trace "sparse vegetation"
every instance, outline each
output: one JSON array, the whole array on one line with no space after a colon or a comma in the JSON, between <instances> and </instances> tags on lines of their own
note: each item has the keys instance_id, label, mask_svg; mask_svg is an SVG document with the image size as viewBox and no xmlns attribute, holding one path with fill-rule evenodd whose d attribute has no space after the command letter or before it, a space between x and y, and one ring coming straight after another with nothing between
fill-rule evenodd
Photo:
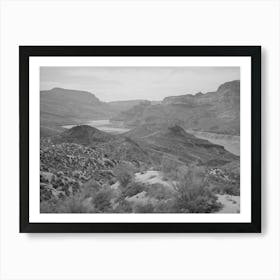
<instances>
[{"instance_id":1,"label":"sparse vegetation","mask_svg":"<svg viewBox=\"0 0 280 280\"><path fill-rule=\"evenodd\" d=\"M221 146L215 145L205 140L199 139L188 133L179 125L172 125L168 124L147 124L138 126L122 136L113 136L87 126L78 126L74 129L65 131L61 136L42 137L40 155L41 159L40 194L40 209L42 213L210 213L219 211L221 206L217 198L224 194L239 195L239 164L238 157L225 151Z\"/></svg>"},{"instance_id":2,"label":"sparse vegetation","mask_svg":"<svg viewBox=\"0 0 280 280\"><path fill-rule=\"evenodd\" d=\"M171 198L174 194L174 192L165 186L164 186L160 184L153 184L153 185L147 188L146 187L146 191L148 196L159 200L163 200Z\"/></svg>"},{"instance_id":3,"label":"sparse vegetation","mask_svg":"<svg viewBox=\"0 0 280 280\"><path fill-rule=\"evenodd\" d=\"M186 173L181 175L181 177L178 182L174 185L176 191L175 200L176 208L178 212L197 213L209 213L218 211L222 206L218 201L217 203L217 198L214 193L210 189L204 172L198 168L190 168Z\"/></svg>"},{"instance_id":4,"label":"sparse vegetation","mask_svg":"<svg viewBox=\"0 0 280 280\"><path fill-rule=\"evenodd\" d=\"M179 168L180 164L173 159L171 159L168 157L164 156L161 162L161 169L163 173L163 174L171 179L176 179L177 177L178 166Z\"/></svg>"},{"instance_id":5,"label":"sparse vegetation","mask_svg":"<svg viewBox=\"0 0 280 280\"><path fill-rule=\"evenodd\" d=\"M146 190L145 186L144 185L144 184L133 181L128 184L126 189L122 192L122 195L125 197L131 197Z\"/></svg>"},{"instance_id":6,"label":"sparse vegetation","mask_svg":"<svg viewBox=\"0 0 280 280\"><path fill-rule=\"evenodd\" d=\"M65 197L64 199L54 200L55 199L45 201L41 203L41 212L44 213L84 213L91 212L92 209L86 205L83 194L78 193L80 194L76 194L73 196Z\"/></svg>"},{"instance_id":7,"label":"sparse vegetation","mask_svg":"<svg viewBox=\"0 0 280 280\"><path fill-rule=\"evenodd\" d=\"M97 213L98 212L110 212L111 208L112 210L111 199L114 197L113 192L110 188L106 187L108 188L104 188L98 191L94 197L93 196L92 202Z\"/></svg>"},{"instance_id":8,"label":"sparse vegetation","mask_svg":"<svg viewBox=\"0 0 280 280\"><path fill-rule=\"evenodd\" d=\"M154 212L157 213L174 213L176 212L176 208L175 199L173 198L169 198L171 199L163 200L159 201L156 205L154 209Z\"/></svg>"},{"instance_id":9,"label":"sparse vegetation","mask_svg":"<svg viewBox=\"0 0 280 280\"><path fill-rule=\"evenodd\" d=\"M120 184L123 189L125 189L128 185L131 181L132 182L134 175L134 171L135 171L132 165L130 164L122 164L115 167L113 172Z\"/></svg>"}]
</instances>

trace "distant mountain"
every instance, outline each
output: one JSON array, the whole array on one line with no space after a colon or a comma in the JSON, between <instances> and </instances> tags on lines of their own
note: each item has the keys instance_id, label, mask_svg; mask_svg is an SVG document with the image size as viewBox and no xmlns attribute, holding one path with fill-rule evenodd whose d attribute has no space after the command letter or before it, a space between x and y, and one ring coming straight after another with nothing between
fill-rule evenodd
<instances>
[{"instance_id":1,"label":"distant mountain","mask_svg":"<svg viewBox=\"0 0 280 280\"><path fill-rule=\"evenodd\" d=\"M40 92L41 136L47 136L55 134L63 130L62 126L70 124L80 124L87 121L105 119L110 119L114 121L121 121L127 126L134 127L145 124L159 124L178 125L188 130L193 130L235 135L239 135L240 131L240 80L235 80L221 85L215 92L211 92L204 94L200 92L194 95L187 94L185 95L167 97L161 102L140 100L115 101L106 103L99 100L95 95L90 92L57 88Z\"/></svg>"},{"instance_id":2,"label":"distant mountain","mask_svg":"<svg viewBox=\"0 0 280 280\"><path fill-rule=\"evenodd\" d=\"M73 90L61 88L54 88L50 90L45 90L40 92L40 106L41 136L49 136L54 135L63 130L62 126L72 124L80 124L87 121L106 119L109 119L117 115L122 111L126 111L137 105L149 101L141 100L133 100L121 101L103 102L98 99L95 95L89 92L85 91ZM155 104L153 103L149 102L149 104Z\"/></svg>"},{"instance_id":3,"label":"distant mountain","mask_svg":"<svg viewBox=\"0 0 280 280\"><path fill-rule=\"evenodd\" d=\"M109 107L106 103L102 102L93 94L89 92L84 91L72 90L60 88L53 88L53 89L40 92L40 106L41 114L52 115L56 117L58 122L62 122L63 123L69 119L84 119L103 118L108 116L104 113L104 109Z\"/></svg>"},{"instance_id":4,"label":"distant mountain","mask_svg":"<svg viewBox=\"0 0 280 280\"><path fill-rule=\"evenodd\" d=\"M60 134L55 136L53 139L54 144L55 143L72 143L81 144L89 146L95 145L99 143L106 143L106 142L115 140L116 138L115 136L105 132L99 130L93 127L86 125L82 125L80 126L76 126L70 129L66 130Z\"/></svg>"},{"instance_id":5,"label":"distant mountain","mask_svg":"<svg viewBox=\"0 0 280 280\"><path fill-rule=\"evenodd\" d=\"M53 89L40 92L40 107L41 133L49 134L52 131L62 130L61 126L68 124L78 124L84 121L96 119L106 119L111 116L110 112L109 105L101 101L96 97L92 93L84 91L72 90L60 88L53 88Z\"/></svg>"},{"instance_id":6,"label":"distant mountain","mask_svg":"<svg viewBox=\"0 0 280 280\"><path fill-rule=\"evenodd\" d=\"M186 95L166 97L160 104L152 104L148 102L143 102L137 105L113 118L115 120L122 121L129 126L135 126L143 124L166 124L173 125L177 124L186 129L189 129L219 133L239 135L240 131L240 81L238 80L233 81L222 84L215 92L211 92L204 94L200 92L194 95L186 94Z\"/></svg>"},{"instance_id":7,"label":"distant mountain","mask_svg":"<svg viewBox=\"0 0 280 280\"><path fill-rule=\"evenodd\" d=\"M112 101L107 103L112 109L114 111L120 112L128 110L135 106L139 105L141 103L146 102L146 100L142 100L140 99L138 100L134 100L116 101Z\"/></svg>"}]
</instances>

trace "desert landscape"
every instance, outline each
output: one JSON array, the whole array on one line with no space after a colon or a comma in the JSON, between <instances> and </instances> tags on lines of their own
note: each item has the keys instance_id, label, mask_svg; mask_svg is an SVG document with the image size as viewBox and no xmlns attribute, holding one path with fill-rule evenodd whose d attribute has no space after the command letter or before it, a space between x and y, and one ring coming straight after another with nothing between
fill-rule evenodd
<instances>
[{"instance_id":1,"label":"desert landscape","mask_svg":"<svg viewBox=\"0 0 280 280\"><path fill-rule=\"evenodd\" d=\"M134 99L129 100L103 101L92 92L55 87L48 90L40 90L40 213L240 213L240 80L232 80L220 84L216 90L211 92L177 95L169 95L160 100Z\"/></svg>"}]
</instances>

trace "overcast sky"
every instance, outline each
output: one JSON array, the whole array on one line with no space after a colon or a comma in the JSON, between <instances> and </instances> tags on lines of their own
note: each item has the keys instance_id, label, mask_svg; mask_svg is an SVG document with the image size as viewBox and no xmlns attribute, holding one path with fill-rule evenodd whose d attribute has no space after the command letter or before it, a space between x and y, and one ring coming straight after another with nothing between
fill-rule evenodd
<instances>
[{"instance_id":1,"label":"overcast sky","mask_svg":"<svg viewBox=\"0 0 280 280\"><path fill-rule=\"evenodd\" d=\"M40 67L40 90L47 90L56 87L71 89L88 91L96 95L101 101L107 101L137 99L160 100L167 96L181 95L186 94L193 94L201 91L204 93L216 90L218 86L225 82L233 80L240 79L240 71L239 67Z\"/></svg>"}]
</instances>

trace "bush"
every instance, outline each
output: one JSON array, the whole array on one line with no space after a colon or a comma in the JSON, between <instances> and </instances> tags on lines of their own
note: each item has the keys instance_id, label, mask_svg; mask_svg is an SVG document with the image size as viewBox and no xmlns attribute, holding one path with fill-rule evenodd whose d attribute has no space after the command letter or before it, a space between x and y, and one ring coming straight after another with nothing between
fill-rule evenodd
<instances>
[{"instance_id":1,"label":"bush","mask_svg":"<svg viewBox=\"0 0 280 280\"><path fill-rule=\"evenodd\" d=\"M85 201L82 195L77 193L73 196L67 197L63 199L52 199L45 201L41 201L40 206L40 212L43 213L87 213L92 211L93 209L83 202L85 202Z\"/></svg>"},{"instance_id":2,"label":"bush","mask_svg":"<svg viewBox=\"0 0 280 280\"><path fill-rule=\"evenodd\" d=\"M128 184L126 189L122 192L123 197L131 197L146 190L145 186L144 185L144 184L133 181Z\"/></svg>"},{"instance_id":3,"label":"bush","mask_svg":"<svg viewBox=\"0 0 280 280\"><path fill-rule=\"evenodd\" d=\"M224 186L224 189L223 189L226 194L237 196L240 196L240 185L238 184L239 185L235 184L228 184Z\"/></svg>"},{"instance_id":4,"label":"bush","mask_svg":"<svg viewBox=\"0 0 280 280\"><path fill-rule=\"evenodd\" d=\"M146 188L147 196L155 198L161 200L167 199L173 196L173 191L171 190L167 187L160 184L153 184L153 185Z\"/></svg>"},{"instance_id":5,"label":"bush","mask_svg":"<svg viewBox=\"0 0 280 280\"><path fill-rule=\"evenodd\" d=\"M171 179L172 180L177 180L184 174L188 171L188 166L178 161L165 157L163 157L161 164L160 170L163 172L163 180L166 181Z\"/></svg>"},{"instance_id":6,"label":"bush","mask_svg":"<svg viewBox=\"0 0 280 280\"><path fill-rule=\"evenodd\" d=\"M51 199L43 201L40 202L40 213L55 213L57 208L57 204L58 200L54 198L51 198Z\"/></svg>"},{"instance_id":7,"label":"bush","mask_svg":"<svg viewBox=\"0 0 280 280\"><path fill-rule=\"evenodd\" d=\"M214 174L210 173L209 179L212 186L213 190L214 191L221 194L226 194L240 196L240 175L233 172L227 168L222 168L224 169L216 169Z\"/></svg>"},{"instance_id":8,"label":"bush","mask_svg":"<svg viewBox=\"0 0 280 280\"><path fill-rule=\"evenodd\" d=\"M216 186L213 187L213 191L214 191L220 194L227 194L236 196L240 196L240 186L236 184L226 183L224 184L220 184Z\"/></svg>"},{"instance_id":9,"label":"bush","mask_svg":"<svg viewBox=\"0 0 280 280\"><path fill-rule=\"evenodd\" d=\"M41 213L95 213L112 212L111 199L115 196L114 192L111 188L106 186L101 188L101 186L94 183L93 184L89 184L85 187L79 192L72 196L61 199L51 199L47 201L42 201L40 205L40 209ZM98 190L97 187L102 189Z\"/></svg>"},{"instance_id":10,"label":"bush","mask_svg":"<svg viewBox=\"0 0 280 280\"><path fill-rule=\"evenodd\" d=\"M132 166L127 164L122 164L115 167L114 171L113 171L117 179L120 183L121 187L126 188L127 186L132 180L134 176L134 170Z\"/></svg>"},{"instance_id":11,"label":"bush","mask_svg":"<svg viewBox=\"0 0 280 280\"><path fill-rule=\"evenodd\" d=\"M58 207L56 208L56 212L59 213L87 213L92 211L91 207L87 206L89 205L84 204L84 199L83 195L80 194L82 193L78 193L73 196L69 197L68 197L63 200L58 202Z\"/></svg>"},{"instance_id":12,"label":"bush","mask_svg":"<svg viewBox=\"0 0 280 280\"><path fill-rule=\"evenodd\" d=\"M218 201L217 203L217 198L214 193L212 193L207 182L207 178L203 172L201 168L193 167L188 170L185 174L181 174L181 178L174 186L176 191L175 200L176 208L178 212L193 213L209 213L218 211L222 206Z\"/></svg>"},{"instance_id":13,"label":"bush","mask_svg":"<svg viewBox=\"0 0 280 280\"><path fill-rule=\"evenodd\" d=\"M90 180L83 185L82 190L81 190L85 198L89 197L93 197L101 188L102 186L94 179L92 179Z\"/></svg>"},{"instance_id":14,"label":"bush","mask_svg":"<svg viewBox=\"0 0 280 280\"><path fill-rule=\"evenodd\" d=\"M109 188L104 187L104 188L98 191L94 197L92 201L93 204L96 212L110 212L112 207L111 204L111 200L113 197L113 190L112 190Z\"/></svg>"}]
</instances>

